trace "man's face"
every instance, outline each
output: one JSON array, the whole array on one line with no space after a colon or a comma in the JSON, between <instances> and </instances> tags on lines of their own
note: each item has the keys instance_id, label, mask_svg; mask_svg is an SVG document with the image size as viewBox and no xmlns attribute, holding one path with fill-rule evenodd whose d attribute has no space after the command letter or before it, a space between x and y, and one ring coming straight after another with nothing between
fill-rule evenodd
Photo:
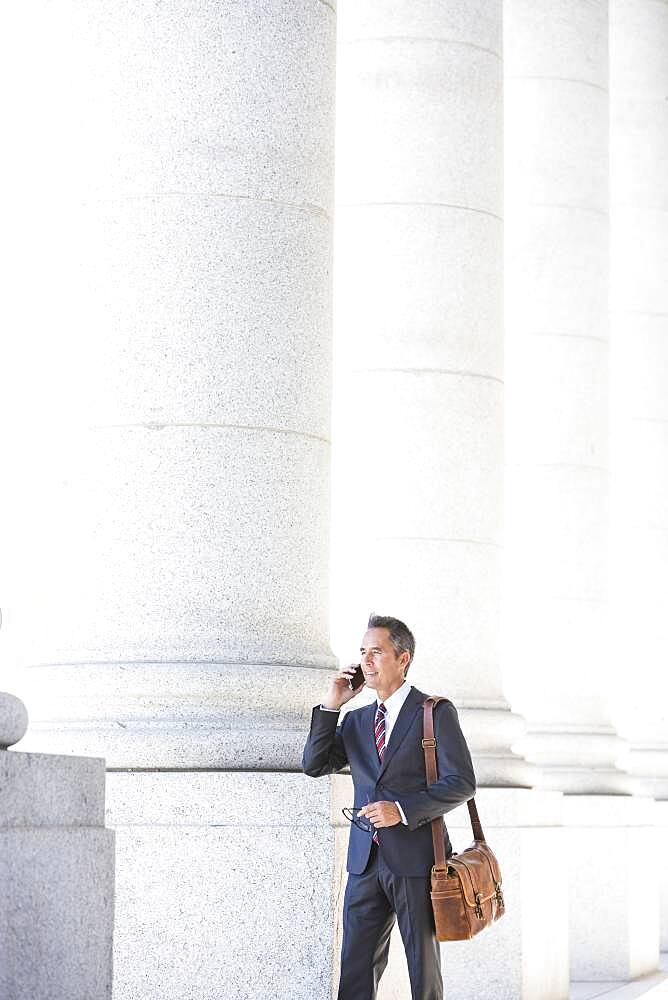
<instances>
[{"instance_id":1,"label":"man's face","mask_svg":"<svg viewBox=\"0 0 668 1000\"><path fill-rule=\"evenodd\" d=\"M360 647L361 663L367 687L373 690L394 691L404 682L406 666L409 661L409 654L405 652L397 656L390 640L389 630L384 628L371 628L365 633Z\"/></svg>"}]
</instances>

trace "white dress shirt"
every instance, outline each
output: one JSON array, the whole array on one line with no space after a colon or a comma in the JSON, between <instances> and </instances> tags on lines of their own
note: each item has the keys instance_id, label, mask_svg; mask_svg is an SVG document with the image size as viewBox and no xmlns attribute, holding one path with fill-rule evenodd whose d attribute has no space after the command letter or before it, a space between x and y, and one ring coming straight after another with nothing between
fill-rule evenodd
<instances>
[{"instance_id":1,"label":"white dress shirt","mask_svg":"<svg viewBox=\"0 0 668 1000\"><path fill-rule=\"evenodd\" d=\"M385 723L385 745L388 745L393 728L399 713L407 698L410 692L412 685L405 681L404 683L383 702L386 710ZM377 705L381 704L380 698L376 697Z\"/></svg>"}]
</instances>

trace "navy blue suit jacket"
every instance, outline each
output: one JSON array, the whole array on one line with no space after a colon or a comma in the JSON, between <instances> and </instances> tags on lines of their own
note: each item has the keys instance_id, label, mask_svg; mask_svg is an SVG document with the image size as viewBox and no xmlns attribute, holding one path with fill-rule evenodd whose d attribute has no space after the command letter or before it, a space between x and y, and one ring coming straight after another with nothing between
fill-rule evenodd
<instances>
[{"instance_id":1,"label":"navy blue suit jacket","mask_svg":"<svg viewBox=\"0 0 668 1000\"><path fill-rule=\"evenodd\" d=\"M421 743L423 732L423 703L428 696L412 687L392 728L382 765L379 760L374 739L375 702L346 714L339 727L337 713L314 708L309 736L304 750L302 766L305 774L316 777L338 771L349 765L354 785L354 805L358 807L380 800L399 801L408 822L378 830L379 849L388 866L395 875L412 876L428 875L434 862L431 821L473 797L476 785L470 754L460 727L455 706L449 701L439 702L434 711L434 727L437 744L438 780L428 787L426 779L424 753ZM351 825L347 868L350 873L362 874L367 864L371 847L371 834ZM447 855L452 851L446 828L445 845Z\"/></svg>"}]
</instances>

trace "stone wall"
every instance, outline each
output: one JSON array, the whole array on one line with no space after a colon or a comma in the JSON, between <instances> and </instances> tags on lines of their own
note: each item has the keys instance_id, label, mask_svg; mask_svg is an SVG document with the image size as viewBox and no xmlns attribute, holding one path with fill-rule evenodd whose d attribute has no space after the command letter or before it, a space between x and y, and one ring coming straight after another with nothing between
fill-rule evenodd
<instances>
[{"instance_id":1,"label":"stone wall","mask_svg":"<svg viewBox=\"0 0 668 1000\"><path fill-rule=\"evenodd\" d=\"M110 1000L112 993L112 948L114 905L114 833L104 827L105 766L102 759L30 753L0 749L0 897L3 901L0 922L0 1000ZM12 743L21 738L16 724L18 700L0 692L0 743Z\"/></svg>"}]
</instances>

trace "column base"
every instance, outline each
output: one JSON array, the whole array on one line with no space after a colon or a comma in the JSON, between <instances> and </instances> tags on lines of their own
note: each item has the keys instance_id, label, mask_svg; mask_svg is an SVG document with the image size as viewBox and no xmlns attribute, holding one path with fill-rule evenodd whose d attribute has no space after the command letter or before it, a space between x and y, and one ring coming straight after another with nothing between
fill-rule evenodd
<instances>
[{"instance_id":1,"label":"column base","mask_svg":"<svg viewBox=\"0 0 668 1000\"><path fill-rule=\"evenodd\" d=\"M117 864L114 1000L207 1000L269 996L274 1000L331 1000L335 927L333 902L341 893L344 858L330 817L330 786L336 779L314 780L297 773L181 772L112 772L107 775L108 824L116 830Z\"/></svg>"},{"instance_id":2,"label":"column base","mask_svg":"<svg viewBox=\"0 0 668 1000\"><path fill-rule=\"evenodd\" d=\"M299 771L305 736L308 731L312 706L319 703L326 685L329 666L280 663L148 662L31 667L22 672L22 695L30 712L31 724L23 745L29 750L88 755L104 755L108 769L212 769L260 771L264 769ZM258 731L257 718L263 718L263 732Z\"/></svg>"},{"instance_id":3,"label":"column base","mask_svg":"<svg viewBox=\"0 0 668 1000\"><path fill-rule=\"evenodd\" d=\"M567 877L569 882L571 977L578 981L600 981L629 980L657 970L659 961L659 866L645 861L656 856L655 805L651 799L603 795L565 795L564 800L564 821L567 828Z\"/></svg>"},{"instance_id":4,"label":"column base","mask_svg":"<svg viewBox=\"0 0 668 1000\"><path fill-rule=\"evenodd\" d=\"M661 800L668 799L668 744L658 742L651 744L631 743L624 757L620 762L620 767L629 774L634 794L653 798Z\"/></svg>"},{"instance_id":5,"label":"column base","mask_svg":"<svg viewBox=\"0 0 668 1000\"><path fill-rule=\"evenodd\" d=\"M529 730L519 742L518 748L537 769L537 786L543 789L558 790L568 794L617 795L631 795L634 790L631 778L616 767L616 763L624 749L625 744L609 726L552 725L547 724Z\"/></svg>"},{"instance_id":6,"label":"column base","mask_svg":"<svg viewBox=\"0 0 668 1000\"><path fill-rule=\"evenodd\" d=\"M660 899L660 946L662 952L668 952L668 864L661 864L658 871ZM655 801L656 830L659 856L664 857L668 856L668 800Z\"/></svg>"},{"instance_id":7,"label":"column base","mask_svg":"<svg viewBox=\"0 0 668 1000\"><path fill-rule=\"evenodd\" d=\"M530 788L536 784L536 768L521 756L514 752L514 747L523 734L525 724L521 717L502 707L462 707L458 708L460 721L472 755L478 784L483 787Z\"/></svg>"}]
</instances>

